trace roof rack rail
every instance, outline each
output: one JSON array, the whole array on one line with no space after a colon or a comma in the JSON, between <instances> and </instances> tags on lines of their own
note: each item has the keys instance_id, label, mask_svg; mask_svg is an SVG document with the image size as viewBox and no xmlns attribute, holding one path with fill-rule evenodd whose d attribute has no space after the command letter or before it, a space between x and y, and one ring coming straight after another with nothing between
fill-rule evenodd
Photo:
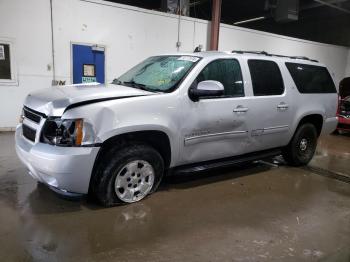
<instances>
[{"instance_id":1,"label":"roof rack rail","mask_svg":"<svg viewBox=\"0 0 350 262\"><path fill-rule=\"evenodd\" d=\"M246 53L251 54L263 55L268 56L272 56L284 58L297 59L306 60L314 62L319 62L318 60L307 58L309 57L301 56L288 56L276 54L271 54L265 51L249 51L237 50L233 50L232 53L242 54Z\"/></svg>"}]
</instances>

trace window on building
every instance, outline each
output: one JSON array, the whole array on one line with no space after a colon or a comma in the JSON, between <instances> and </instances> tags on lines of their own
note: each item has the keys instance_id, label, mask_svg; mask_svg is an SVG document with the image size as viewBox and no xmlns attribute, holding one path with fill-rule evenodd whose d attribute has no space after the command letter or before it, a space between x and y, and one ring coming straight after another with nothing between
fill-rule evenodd
<instances>
[{"instance_id":1,"label":"window on building","mask_svg":"<svg viewBox=\"0 0 350 262\"><path fill-rule=\"evenodd\" d=\"M254 95L257 96L282 95L284 91L284 86L282 76L280 70L278 66L275 62L267 60L249 60L248 63L250 71L251 76Z\"/></svg>"},{"instance_id":2,"label":"window on building","mask_svg":"<svg viewBox=\"0 0 350 262\"><path fill-rule=\"evenodd\" d=\"M3 80L12 80L11 63L10 44L0 42L0 81Z\"/></svg>"},{"instance_id":3,"label":"window on building","mask_svg":"<svg viewBox=\"0 0 350 262\"><path fill-rule=\"evenodd\" d=\"M223 84L224 88L224 97L231 97L244 96L244 88L241 70L240 66L238 61L234 59L220 59L212 62L207 65L196 78L195 83L197 84L202 81L209 80L214 80L219 82Z\"/></svg>"},{"instance_id":4,"label":"window on building","mask_svg":"<svg viewBox=\"0 0 350 262\"><path fill-rule=\"evenodd\" d=\"M294 81L296 86L300 93L336 93L336 89L333 81L328 71L325 67L312 65L292 63L285 63Z\"/></svg>"}]
</instances>

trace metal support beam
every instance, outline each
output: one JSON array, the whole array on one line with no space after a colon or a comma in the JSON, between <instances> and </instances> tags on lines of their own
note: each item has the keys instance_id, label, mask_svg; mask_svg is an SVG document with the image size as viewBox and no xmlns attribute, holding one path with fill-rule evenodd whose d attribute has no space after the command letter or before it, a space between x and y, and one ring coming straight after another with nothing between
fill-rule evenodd
<instances>
[{"instance_id":1,"label":"metal support beam","mask_svg":"<svg viewBox=\"0 0 350 262\"><path fill-rule=\"evenodd\" d=\"M210 50L218 50L219 33L221 16L221 0L212 0L212 15L211 26L210 45Z\"/></svg>"}]
</instances>

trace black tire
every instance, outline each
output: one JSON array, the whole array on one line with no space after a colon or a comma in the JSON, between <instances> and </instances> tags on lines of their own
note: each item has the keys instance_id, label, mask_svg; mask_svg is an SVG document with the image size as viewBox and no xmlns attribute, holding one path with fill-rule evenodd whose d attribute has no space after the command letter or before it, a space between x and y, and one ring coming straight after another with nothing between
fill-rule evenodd
<instances>
[{"instance_id":1,"label":"black tire","mask_svg":"<svg viewBox=\"0 0 350 262\"><path fill-rule=\"evenodd\" d=\"M314 125L309 123L299 126L294 135L288 146L286 146L282 152L283 157L288 164L292 166L300 166L307 165L312 159L316 149L318 136L317 131ZM302 146L302 141L306 140L307 144L306 148Z\"/></svg>"},{"instance_id":2,"label":"black tire","mask_svg":"<svg viewBox=\"0 0 350 262\"><path fill-rule=\"evenodd\" d=\"M164 161L158 151L148 145L140 144L136 144L132 145L125 145L121 148L119 147L113 148L108 152L104 156L97 167L91 182L91 189L94 196L103 206L108 207L120 204L126 203L118 197L114 187L116 176L127 163L137 160L147 161L152 167L154 171L154 183L148 195L154 192L160 184L164 171Z\"/></svg>"}]
</instances>

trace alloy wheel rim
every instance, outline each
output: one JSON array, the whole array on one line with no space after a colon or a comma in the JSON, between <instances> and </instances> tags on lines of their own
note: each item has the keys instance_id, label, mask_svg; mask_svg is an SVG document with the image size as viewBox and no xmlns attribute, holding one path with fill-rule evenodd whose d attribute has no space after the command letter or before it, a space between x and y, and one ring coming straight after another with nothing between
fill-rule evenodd
<instances>
[{"instance_id":1,"label":"alloy wheel rim","mask_svg":"<svg viewBox=\"0 0 350 262\"><path fill-rule=\"evenodd\" d=\"M299 146L300 150L302 151L306 151L306 150L308 146L308 142L306 138L302 138L304 139L301 139Z\"/></svg>"},{"instance_id":2,"label":"alloy wheel rim","mask_svg":"<svg viewBox=\"0 0 350 262\"><path fill-rule=\"evenodd\" d=\"M155 173L153 168L147 161L141 160L136 160L128 163L123 166L118 173L115 180L115 192L120 200L129 203L136 202L144 198L150 192L152 188L154 183Z\"/></svg>"}]
</instances>

